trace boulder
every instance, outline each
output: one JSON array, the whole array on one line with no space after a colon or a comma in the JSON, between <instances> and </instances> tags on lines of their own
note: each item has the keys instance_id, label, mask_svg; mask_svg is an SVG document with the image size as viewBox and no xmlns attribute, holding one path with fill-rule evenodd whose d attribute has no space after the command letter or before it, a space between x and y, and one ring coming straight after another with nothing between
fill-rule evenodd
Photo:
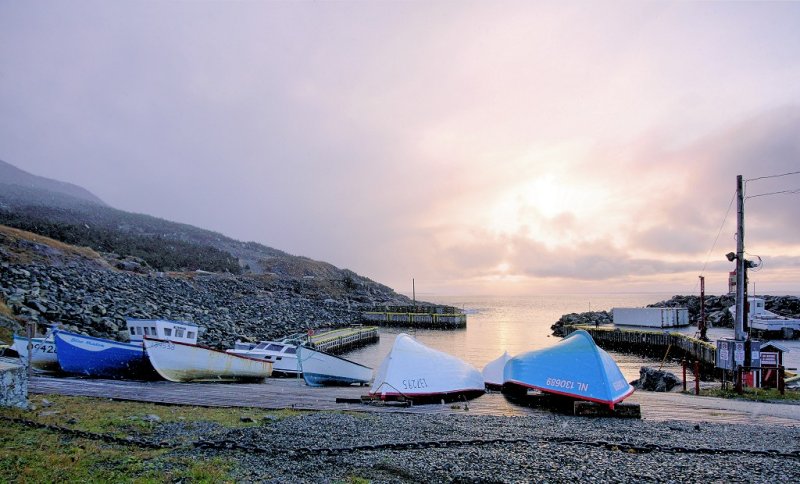
<instances>
[{"instance_id":1,"label":"boulder","mask_svg":"<svg viewBox=\"0 0 800 484\"><path fill-rule=\"evenodd\" d=\"M671 372L663 371L643 366L640 370L640 379L632 383L635 388L648 391L663 392L671 391L674 387L683 382Z\"/></svg>"}]
</instances>

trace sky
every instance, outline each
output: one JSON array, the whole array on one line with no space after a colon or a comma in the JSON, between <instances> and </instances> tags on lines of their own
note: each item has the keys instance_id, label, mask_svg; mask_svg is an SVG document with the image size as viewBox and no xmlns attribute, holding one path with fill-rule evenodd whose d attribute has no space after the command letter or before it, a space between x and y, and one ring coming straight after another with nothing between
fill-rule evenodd
<instances>
[{"instance_id":1,"label":"sky","mask_svg":"<svg viewBox=\"0 0 800 484\"><path fill-rule=\"evenodd\" d=\"M723 255L736 249L736 175L746 178L746 196L800 189L800 174L758 179L800 171L800 2L690 2L336 1L24 2L0 0L0 159L32 173L84 186L113 207L187 223L347 268L409 294L414 279L417 295L637 292L698 293L698 275L705 275L707 293L726 293L729 263ZM800 294L800 193L749 197L745 203L745 250L763 265L749 279L760 293Z\"/></svg>"}]
</instances>

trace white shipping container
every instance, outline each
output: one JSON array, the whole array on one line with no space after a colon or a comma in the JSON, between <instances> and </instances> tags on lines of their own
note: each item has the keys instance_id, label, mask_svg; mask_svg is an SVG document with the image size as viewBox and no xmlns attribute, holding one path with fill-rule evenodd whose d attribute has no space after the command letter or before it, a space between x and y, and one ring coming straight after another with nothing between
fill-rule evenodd
<instances>
[{"instance_id":1,"label":"white shipping container","mask_svg":"<svg viewBox=\"0 0 800 484\"><path fill-rule=\"evenodd\" d=\"M663 328L689 325L688 309L684 308L612 308L612 314L614 325L638 326Z\"/></svg>"}]
</instances>

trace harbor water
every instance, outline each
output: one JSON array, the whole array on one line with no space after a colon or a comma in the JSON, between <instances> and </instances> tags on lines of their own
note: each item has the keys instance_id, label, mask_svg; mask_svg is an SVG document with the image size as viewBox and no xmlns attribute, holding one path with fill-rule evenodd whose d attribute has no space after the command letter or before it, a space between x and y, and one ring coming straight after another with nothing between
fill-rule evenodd
<instances>
[{"instance_id":1,"label":"harbor water","mask_svg":"<svg viewBox=\"0 0 800 484\"><path fill-rule=\"evenodd\" d=\"M628 294L577 294L506 297L497 296L447 297L427 297L427 301L458 307L468 314L467 329L445 331L407 328L380 328L380 340L378 344L361 348L347 354L348 358L373 368L377 367L389 352L397 335L405 331L423 344L456 356L481 369L487 363L507 351L513 356L528 351L547 347L557 343L561 339L551 335L551 327L563 314L605 310L609 311L615 307L640 307L670 299L673 295L665 293L632 293ZM662 367L680 377L682 369L672 358L648 358L635 355L610 352L628 381L638 379L641 366ZM785 366L795 368L800 365L800 339L779 342L792 351L784 355ZM733 331L728 328L713 328L708 332L711 340L732 337ZM695 336L696 327L685 327L676 330Z\"/></svg>"}]
</instances>

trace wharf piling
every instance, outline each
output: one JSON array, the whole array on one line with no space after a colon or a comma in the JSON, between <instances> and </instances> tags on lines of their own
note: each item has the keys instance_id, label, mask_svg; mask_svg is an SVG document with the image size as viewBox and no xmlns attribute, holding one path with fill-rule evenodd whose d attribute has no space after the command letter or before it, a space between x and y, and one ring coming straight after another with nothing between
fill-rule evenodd
<instances>
[{"instance_id":1,"label":"wharf piling","mask_svg":"<svg viewBox=\"0 0 800 484\"><path fill-rule=\"evenodd\" d=\"M326 331L309 336L310 341L315 348L332 354L340 354L365 345L375 343L379 340L378 328L374 326L356 326Z\"/></svg>"},{"instance_id":2,"label":"wharf piling","mask_svg":"<svg viewBox=\"0 0 800 484\"><path fill-rule=\"evenodd\" d=\"M457 308L450 306L385 306L387 307L376 308L362 313L362 322L369 324L377 324L383 326L408 327L438 329L455 329L466 328L467 322L466 314Z\"/></svg>"},{"instance_id":3,"label":"wharf piling","mask_svg":"<svg viewBox=\"0 0 800 484\"><path fill-rule=\"evenodd\" d=\"M697 360L705 366L713 368L715 364L716 349L712 343L702 341L680 333L665 331L658 331L636 330L613 328L596 328L592 326L577 325L573 326L564 326L564 332L566 336L579 329L587 330L597 344L603 348L625 352L632 352L649 356L662 357L668 349L673 352L673 356L680 356L690 360Z\"/></svg>"}]
</instances>

